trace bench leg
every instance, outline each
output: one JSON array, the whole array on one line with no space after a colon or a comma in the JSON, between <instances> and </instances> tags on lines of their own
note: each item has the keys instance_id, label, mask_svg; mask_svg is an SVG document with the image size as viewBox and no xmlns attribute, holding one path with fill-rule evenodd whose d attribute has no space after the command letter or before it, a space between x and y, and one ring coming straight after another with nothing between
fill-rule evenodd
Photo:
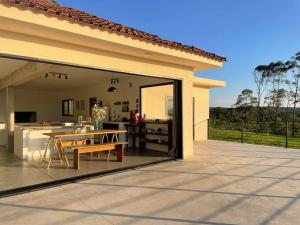
<instances>
[{"instance_id":1,"label":"bench leg","mask_svg":"<svg viewBox=\"0 0 300 225\"><path fill-rule=\"evenodd\" d=\"M74 169L79 170L80 166L79 164L80 160L80 156L79 151L78 149L74 149Z\"/></svg>"},{"instance_id":2,"label":"bench leg","mask_svg":"<svg viewBox=\"0 0 300 225\"><path fill-rule=\"evenodd\" d=\"M122 162L123 160L124 150L123 145L118 145L116 146L117 156L117 160L118 162Z\"/></svg>"}]
</instances>

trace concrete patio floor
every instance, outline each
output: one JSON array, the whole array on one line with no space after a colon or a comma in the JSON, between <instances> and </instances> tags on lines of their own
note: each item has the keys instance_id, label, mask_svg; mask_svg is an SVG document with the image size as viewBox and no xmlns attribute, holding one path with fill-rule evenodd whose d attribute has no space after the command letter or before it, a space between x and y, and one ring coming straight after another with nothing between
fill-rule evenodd
<instances>
[{"instance_id":1,"label":"concrete patio floor","mask_svg":"<svg viewBox=\"0 0 300 225\"><path fill-rule=\"evenodd\" d=\"M120 224L124 225L141 224L213 224L247 224L251 225L278 224L283 225L300 224L300 150L225 142L218 141L196 142L195 151L195 157L189 160L170 162L79 182L58 187L0 199L0 224L86 224L102 224Z\"/></svg>"}]
</instances>

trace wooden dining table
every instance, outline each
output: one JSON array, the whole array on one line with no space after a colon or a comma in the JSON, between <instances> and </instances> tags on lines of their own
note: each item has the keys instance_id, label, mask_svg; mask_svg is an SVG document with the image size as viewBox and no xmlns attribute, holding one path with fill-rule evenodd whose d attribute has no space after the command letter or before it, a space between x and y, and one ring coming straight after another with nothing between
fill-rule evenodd
<instances>
[{"instance_id":1,"label":"wooden dining table","mask_svg":"<svg viewBox=\"0 0 300 225\"><path fill-rule=\"evenodd\" d=\"M67 156L65 151L64 150L65 148L74 146L87 144L87 140L91 140L93 138L88 138L80 139L80 137L90 136L94 135L98 135L102 136L101 141L101 143L104 143L104 141L111 143L118 142L118 134L128 132L125 130L109 129L106 129L102 130L90 130L83 132L60 132L46 133L42 134L49 137L49 141L47 143L44 154L43 158L46 162L47 153L49 150L49 154L48 167L49 168L52 162L52 154L53 156L55 151L56 151L61 163L62 164L64 160L67 166L69 168L69 164ZM109 139L109 135L111 135L111 139ZM64 138L69 138L65 141Z\"/></svg>"}]
</instances>

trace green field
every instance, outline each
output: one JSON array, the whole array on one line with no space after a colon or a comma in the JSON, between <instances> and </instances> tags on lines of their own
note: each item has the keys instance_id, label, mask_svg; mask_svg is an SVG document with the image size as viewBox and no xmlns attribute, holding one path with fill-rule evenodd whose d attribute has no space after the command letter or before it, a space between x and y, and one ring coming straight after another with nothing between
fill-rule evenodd
<instances>
[{"instance_id":1,"label":"green field","mask_svg":"<svg viewBox=\"0 0 300 225\"><path fill-rule=\"evenodd\" d=\"M286 143L286 137L283 135L268 134L266 133L248 132L246 130L244 133L244 143L258 144L262 145L279 146L285 147ZM227 130L212 128L210 128L209 137L209 139L216 140L223 140L228 141L241 142L241 131L233 130ZM300 138L298 137L293 137L289 136L288 139L288 147L291 148L300 148Z\"/></svg>"}]
</instances>

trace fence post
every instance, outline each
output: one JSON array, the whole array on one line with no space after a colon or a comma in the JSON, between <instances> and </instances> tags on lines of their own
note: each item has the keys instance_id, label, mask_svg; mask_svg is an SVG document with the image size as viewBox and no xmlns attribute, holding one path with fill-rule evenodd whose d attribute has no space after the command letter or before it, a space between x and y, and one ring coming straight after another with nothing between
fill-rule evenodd
<instances>
[{"instance_id":1,"label":"fence post","mask_svg":"<svg viewBox=\"0 0 300 225\"><path fill-rule=\"evenodd\" d=\"M242 125L241 130L241 143L244 143L244 121L242 121L241 127Z\"/></svg>"},{"instance_id":2,"label":"fence post","mask_svg":"<svg viewBox=\"0 0 300 225\"><path fill-rule=\"evenodd\" d=\"M210 119L207 119L207 137L209 141L210 138Z\"/></svg>"},{"instance_id":3,"label":"fence post","mask_svg":"<svg viewBox=\"0 0 300 225\"><path fill-rule=\"evenodd\" d=\"M285 145L286 143L285 147L288 148L288 121L286 121L286 142Z\"/></svg>"}]
</instances>

